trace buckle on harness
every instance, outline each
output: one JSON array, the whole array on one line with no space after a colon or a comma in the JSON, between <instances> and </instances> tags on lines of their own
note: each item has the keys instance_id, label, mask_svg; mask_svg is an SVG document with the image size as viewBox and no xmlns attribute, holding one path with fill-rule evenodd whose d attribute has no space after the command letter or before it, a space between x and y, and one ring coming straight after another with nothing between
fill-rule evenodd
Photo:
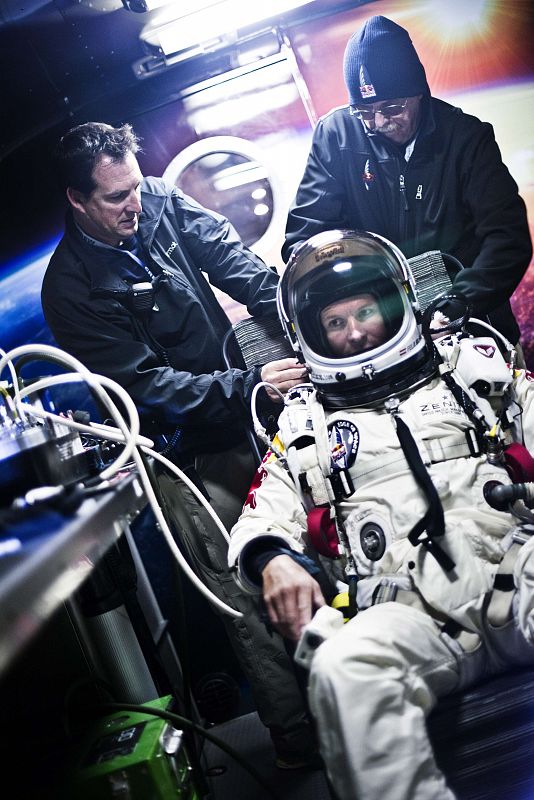
<instances>
[{"instance_id":1,"label":"buckle on harness","mask_svg":"<svg viewBox=\"0 0 534 800\"><path fill-rule=\"evenodd\" d=\"M327 477L330 482L334 495L336 501L338 502L348 498L354 493L355 489L350 473L348 469L342 469L331 473Z\"/></svg>"},{"instance_id":2,"label":"buckle on harness","mask_svg":"<svg viewBox=\"0 0 534 800\"><path fill-rule=\"evenodd\" d=\"M392 602L396 600L398 590L398 586L396 582L388 578L383 578L374 590L372 597L372 606L388 602Z\"/></svg>"},{"instance_id":3,"label":"buckle on harness","mask_svg":"<svg viewBox=\"0 0 534 800\"><path fill-rule=\"evenodd\" d=\"M475 429L471 428L467 428L465 431L465 436L468 447L471 457L476 457L480 456L482 451L480 445Z\"/></svg>"},{"instance_id":4,"label":"buckle on harness","mask_svg":"<svg viewBox=\"0 0 534 800\"><path fill-rule=\"evenodd\" d=\"M531 538L534 533L533 526L526 526L526 525L522 527L527 529L526 531L516 530L512 533L512 540L514 543L522 546ZM528 532L528 528L531 528L530 532Z\"/></svg>"}]
</instances>

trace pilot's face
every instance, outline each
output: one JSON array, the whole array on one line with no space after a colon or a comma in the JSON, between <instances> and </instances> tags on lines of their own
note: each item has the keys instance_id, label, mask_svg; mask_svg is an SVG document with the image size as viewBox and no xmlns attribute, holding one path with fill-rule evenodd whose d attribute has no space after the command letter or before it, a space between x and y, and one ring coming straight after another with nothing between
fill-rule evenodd
<instances>
[{"instance_id":1,"label":"pilot's face","mask_svg":"<svg viewBox=\"0 0 534 800\"><path fill-rule=\"evenodd\" d=\"M372 294L362 294L354 297L338 301L326 307L321 311L320 318L331 352L338 356L348 356L358 354L374 348L383 343L387 337L386 325L376 299Z\"/></svg>"},{"instance_id":2,"label":"pilot's face","mask_svg":"<svg viewBox=\"0 0 534 800\"><path fill-rule=\"evenodd\" d=\"M67 193L75 212L75 219L85 232L99 241L115 246L134 235L138 227L139 215L142 209L140 199L142 174L134 154L128 153L122 161L113 161L108 155L102 155L97 161L92 173L96 186L89 196L70 188Z\"/></svg>"}]
</instances>

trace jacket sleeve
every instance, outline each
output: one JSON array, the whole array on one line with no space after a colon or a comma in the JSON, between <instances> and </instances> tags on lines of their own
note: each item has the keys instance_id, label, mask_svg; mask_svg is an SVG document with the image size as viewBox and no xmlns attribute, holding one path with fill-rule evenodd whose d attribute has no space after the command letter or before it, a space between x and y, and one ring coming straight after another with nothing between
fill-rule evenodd
<instances>
[{"instance_id":1,"label":"jacket sleeve","mask_svg":"<svg viewBox=\"0 0 534 800\"><path fill-rule=\"evenodd\" d=\"M477 256L469 267L459 273L454 281L454 289L464 294L472 303L476 314L484 314L495 309L511 296L525 273L532 255L532 248L525 205L518 193L517 185L504 164L490 124L477 122L482 131L468 131L464 143L461 169L462 197L467 215L474 221L474 234L480 244Z\"/></svg>"},{"instance_id":2,"label":"jacket sleeve","mask_svg":"<svg viewBox=\"0 0 534 800\"><path fill-rule=\"evenodd\" d=\"M303 551L305 534L307 529L306 516L293 482L288 472L278 458L270 450L258 469L244 506L241 516L232 529L228 555L228 563L231 568L237 568L237 574L242 587L250 591L257 591L256 585L248 579L245 566L247 549L257 544L263 537L267 543L291 549L299 553Z\"/></svg>"},{"instance_id":3,"label":"jacket sleeve","mask_svg":"<svg viewBox=\"0 0 534 800\"><path fill-rule=\"evenodd\" d=\"M211 285L223 291L233 299L246 307L251 316L262 316L277 313L276 304L276 291L279 280L279 276L275 268L267 266L262 259L244 244L232 224L224 217L217 213L204 208L191 198L174 189L174 197L176 213L180 234L196 267L207 275Z\"/></svg>"},{"instance_id":4,"label":"jacket sleeve","mask_svg":"<svg viewBox=\"0 0 534 800\"><path fill-rule=\"evenodd\" d=\"M350 227L343 210L346 205L344 201L344 177L340 174L339 146L334 129L330 130L326 120L320 119L315 127L311 146L304 172L294 200L289 211L282 253L283 261L287 262L297 244L322 231Z\"/></svg>"},{"instance_id":5,"label":"jacket sleeve","mask_svg":"<svg viewBox=\"0 0 534 800\"><path fill-rule=\"evenodd\" d=\"M112 378L128 391L141 414L172 426L197 427L207 424L211 426L232 423L248 414L253 389L260 379L259 368L225 370L202 374L195 374L165 365L161 352L147 343L146 337L137 330L138 321L125 310L119 301L112 298L100 298L96 304L90 297L88 287L83 278L83 265L79 263L53 277L49 274L43 283L42 302L46 320L59 347L81 360L91 371Z\"/></svg>"}]
</instances>

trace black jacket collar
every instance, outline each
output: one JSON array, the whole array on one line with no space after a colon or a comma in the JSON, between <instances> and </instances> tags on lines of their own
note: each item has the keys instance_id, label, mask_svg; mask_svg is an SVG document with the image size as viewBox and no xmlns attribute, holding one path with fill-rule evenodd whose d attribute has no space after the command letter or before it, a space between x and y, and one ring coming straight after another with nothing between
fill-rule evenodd
<instances>
[{"instance_id":1,"label":"black jacket collar","mask_svg":"<svg viewBox=\"0 0 534 800\"><path fill-rule=\"evenodd\" d=\"M91 292L115 292L124 293L129 290L129 286L123 279L117 266L121 253L116 250L111 250L93 245L83 237L74 221L72 210L68 209L66 216L65 225L66 235L69 245L79 260L84 264L91 282ZM147 252L149 252L166 203L166 196L157 194L147 189L145 192L146 182L144 179L141 193L143 210L139 222L139 236ZM125 253L122 257L126 259L131 258Z\"/></svg>"}]
</instances>

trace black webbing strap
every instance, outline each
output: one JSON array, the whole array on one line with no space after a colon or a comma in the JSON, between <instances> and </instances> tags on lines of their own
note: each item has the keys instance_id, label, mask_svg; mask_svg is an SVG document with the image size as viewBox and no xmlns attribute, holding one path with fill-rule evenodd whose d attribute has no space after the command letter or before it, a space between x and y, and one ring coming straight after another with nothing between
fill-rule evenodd
<instances>
[{"instance_id":1,"label":"black webbing strap","mask_svg":"<svg viewBox=\"0 0 534 800\"><path fill-rule=\"evenodd\" d=\"M478 407L471 399L459 384L457 384L451 372L443 372L441 376L446 385L451 392L458 403L461 406L475 426L477 434L482 440L485 433L489 430L489 426L482 413Z\"/></svg>"},{"instance_id":2,"label":"black webbing strap","mask_svg":"<svg viewBox=\"0 0 534 800\"><path fill-rule=\"evenodd\" d=\"M416 481L427 499L429 506L424 516L412 529L408 536L409 540L414 546L420 544L424 546L436 559L442 568L446 571L452 570L456 564L440 547L434 539L443 535L445 531L445 524L443 508L438 494L419 452L417 445L407 425L399 416L395 415L396 430L401 447Z\"/></svg>"},{"instance_id":3,"label":"black webbing strap","mask_svg":"<svg viewBox=\"0 0 534 800\"><path fill-rule=\"evenodd\" d=\"M348 608L344 612L349 619L354 617L358 613L357 596L357 589L358 577L355 575L350 575L348 581L349 579L348 600L349 598Z\"/></svg>"}]
</instances>

